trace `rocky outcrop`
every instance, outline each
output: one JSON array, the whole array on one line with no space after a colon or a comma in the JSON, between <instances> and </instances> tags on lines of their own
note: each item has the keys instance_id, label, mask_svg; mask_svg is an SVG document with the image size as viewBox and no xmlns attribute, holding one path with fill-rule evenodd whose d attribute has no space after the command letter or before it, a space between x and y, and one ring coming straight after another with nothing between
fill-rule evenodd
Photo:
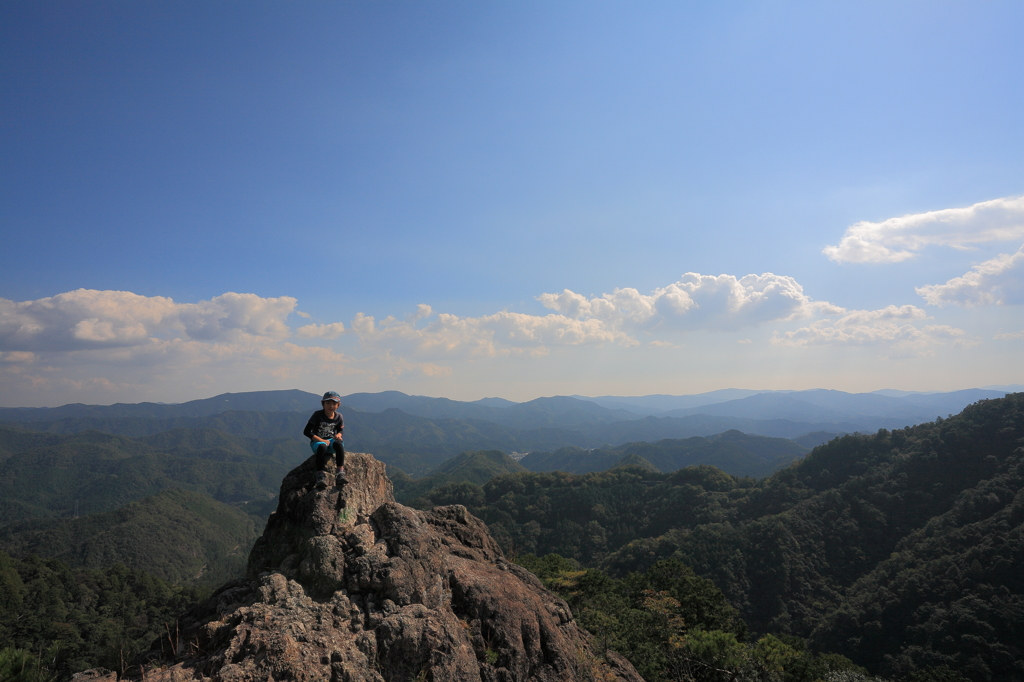
<instances>
[{"instance_id":1,"label":"rocky outcrop","mask_svg":"<svg viewBox=\"0 0 1024 682\"><path fill-rule=\"evenodd\" d=\"M335 488L332 476L318 482L311 458L288 474L282 484L279 506L251 551L247 578L227 584L179 620L177 629L159 641L139 675L146 680L244 682L276 680L349 682L440 681L484 682L601 680L643 682L628 662L614 654L596 657L565 602L546 590L531 573L506 560L484 524L460 506L440 507L425 513L396 503L383 464L366 454L350 453L345 457L349 483Z\"/></svg>"}]
</instances>

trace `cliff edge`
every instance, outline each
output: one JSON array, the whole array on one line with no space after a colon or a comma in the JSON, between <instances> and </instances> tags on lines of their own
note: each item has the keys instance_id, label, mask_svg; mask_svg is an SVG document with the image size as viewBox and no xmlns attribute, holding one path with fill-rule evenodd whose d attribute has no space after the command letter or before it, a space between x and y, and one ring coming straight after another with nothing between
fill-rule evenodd
<instances>
[{"instance_id":1,"label":"cliff edge","mask_svg":"<svg viewBox=\"0 0 1024 682\"><path fill-rule=\"evenodd\" d=\"M165 682L192 680L227 682L283 681L382 682L412 681L483 682L601 680L643 682L628 661L611 652L600 658L590 649L588 634L577 626L566 603L544 588L532 573L506 560L484 524L460 506L441 507L425 513L397 504L383 464L367 454L350 453L345 457L349 482L337 489L332 478L319 490L311 458L289 473L282 482L279 505L250 553L247 578L230 582L179 619L176 630L155 643L136 679ZM78 681L105 679L85 672Z\"/></svg>"}]
</instances>

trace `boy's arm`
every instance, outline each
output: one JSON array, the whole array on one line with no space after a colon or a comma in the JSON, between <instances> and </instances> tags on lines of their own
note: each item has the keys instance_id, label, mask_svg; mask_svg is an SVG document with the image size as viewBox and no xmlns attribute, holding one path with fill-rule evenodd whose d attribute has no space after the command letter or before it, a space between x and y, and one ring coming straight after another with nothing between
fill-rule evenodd
<instances>
[{"instance_id":1,"label":"boy's arm","mask_svg":"<svg viewBox=\"0 0 1024 682\"><path fill-rule=\"evenodd\" d=\"M324 439L317 436L315 432L317 425L317 416L315 412L310 418L303 431L303 435L315 442L329 442Z\"/></svg>"}]
</instances>

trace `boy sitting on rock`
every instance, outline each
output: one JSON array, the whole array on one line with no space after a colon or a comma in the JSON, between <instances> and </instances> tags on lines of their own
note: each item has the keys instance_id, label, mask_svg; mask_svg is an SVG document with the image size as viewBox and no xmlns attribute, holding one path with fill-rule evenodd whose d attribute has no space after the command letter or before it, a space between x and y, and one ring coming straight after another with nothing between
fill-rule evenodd
<instances>
[{"instance_id":1,"label":"boy sitting on rock","mask_svg":"<svg viewBox=\"0 0 1024 682\"><path fill-rule=\"evenodd\" d=\"M303 434L310 439L310 448L316 456L317 478L317 487L326 487L328 464L331 453L335 454L335 461L337 466L335 482L339 486L347 482L344 472L343 417L338 411L340 404L340 395L332 390L323 395L321 402L323 409L313 413L305 426Z\"/></svg>"}]
</instances>

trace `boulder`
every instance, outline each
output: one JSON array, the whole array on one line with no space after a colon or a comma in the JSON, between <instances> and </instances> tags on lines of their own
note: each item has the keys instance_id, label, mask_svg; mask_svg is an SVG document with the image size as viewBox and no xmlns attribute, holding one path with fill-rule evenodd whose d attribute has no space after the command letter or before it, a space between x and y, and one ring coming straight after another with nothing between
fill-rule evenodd
<instances>
[{"instance_id":1,"label":"boulder","mask_svg":"<svg viewBox=\"0 0 1024 682\"><path fill-rule=\"evenodd\" d=\"M331 475L318 477L311 458L284 477L278 507L250 553L247 577L227 584L179 619L176 628L153 645L134 679L153 681L265 682L271 680L354 682L484 682L601 680L643 682L629 663L613 653L598 657L590 647L588 634L577 626L566 603L550 592L529 572L506 559L483 523L458 505L421 512L396 503L384 465L366 453L346 454L347 483L337 488Z\"/></svg>"}]
</instances>

